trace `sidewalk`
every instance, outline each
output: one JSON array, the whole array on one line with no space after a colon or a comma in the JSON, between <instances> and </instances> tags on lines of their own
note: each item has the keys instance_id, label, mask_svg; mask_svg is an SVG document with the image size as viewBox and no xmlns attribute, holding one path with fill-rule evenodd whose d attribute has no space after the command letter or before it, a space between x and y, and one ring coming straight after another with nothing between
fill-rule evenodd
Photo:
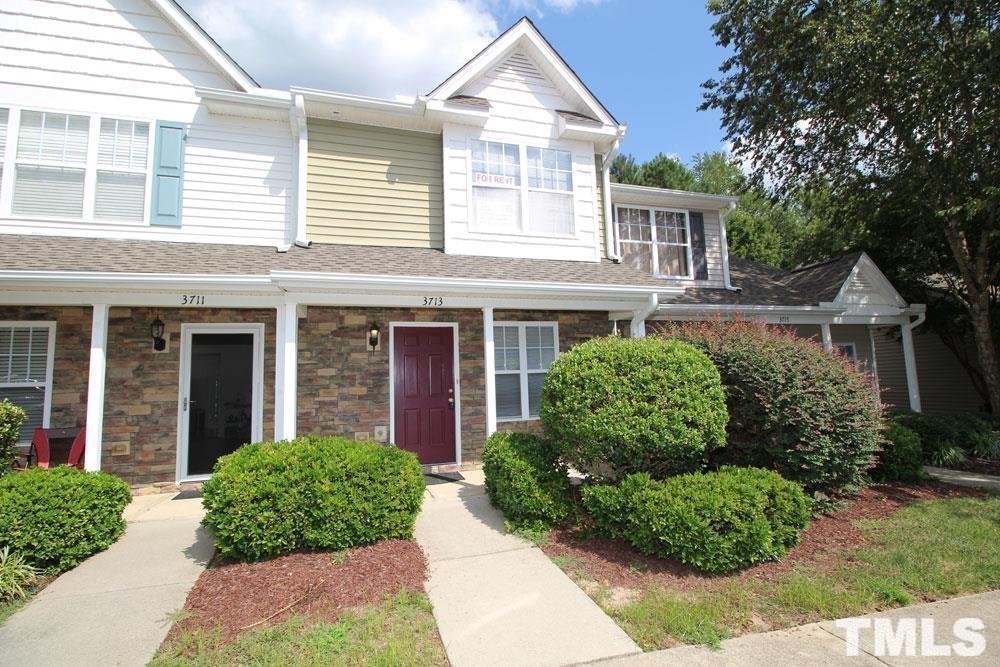
<instances>
[{"instance_id":1,"label":"sidewalk","mask_svg":"<svg viewBox=\"0 0 1000 667\"><path fill-rule=\"evenodd\" d=\"M605 667L637 667L672 664L699 666L725 666L798 667L802 665L905 665L917 663L924 665L960 665L964 667L994 666L1000 663L1000 590L986 593L897 609L861 617L892 619L893 628L898 628L897 619L917 619L916 626L919 633L920 619L930 618L934 619L934 638L938 645L950 645L960 640L952 635L952 624L959 618L980 618L985 624L986 651L981 655L973 657L894 657L875 654L887 652L876 650L872 629L861 630L857 657L849 657L845 629L837 627L836 622L815 623L786 630L744 636L721 642L721 650L715 651L702 646L686 646L593 663ZM916 651L920 652L922 636L916 638Z\"/></svg>"},{"instance_id":2,"label":"sidewalk","mask_svg":"<svg viewBox=\"0 0 1000 667\"><path fill-rule=\"evenodd\" d=\"M948 469L929 466L924 466L924 470L932 477L942 482L958 485L979 488L996 492L1000 491L1000 476L996 476L979 473Z\"/></svg>"},{"instance_id":3,"label":"sidewalk","mask_svg":"<svg viewBox=\"0 0 1000 667\"><path fill-rule=\"evenodd\" d=\"M200 498L173 500L170 494L137 497L126 509L124 515L129 524L124 535L107 550L93 556L54 581L0 627L0 665L39 666L145 665L152 657L169 629L168 615L182 607L188 592L213 553L211 539L199 525L202 514Z\"/></svg>"},{"instance_id":4,"label":"sidewalk","mask_svg":"<svg viewBox=\"0 0 1000 667\"><path fill-rule=\"evenodd\" d=\"M537 548L505 532L502 515L490 505L484 493L482 472L474 471L463 472L464 481L446 482L429 476L423 508L416 525L416 539L427 555L431 567L427 589L447 655L453 667L472 665L562 665L639 652L638 647L601 609Z\"/></svg>"}]
</instances>

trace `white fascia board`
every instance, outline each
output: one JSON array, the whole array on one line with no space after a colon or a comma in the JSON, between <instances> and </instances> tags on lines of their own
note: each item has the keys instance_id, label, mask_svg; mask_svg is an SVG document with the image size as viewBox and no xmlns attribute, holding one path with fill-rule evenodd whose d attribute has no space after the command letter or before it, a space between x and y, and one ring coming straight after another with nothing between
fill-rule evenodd
<instances>
[{"instance_id":1,"label":"white fascia board","mask_svg":"<svg viewBox=\"0 0 1000 667\"><path fill-rule=\"evenodd\" d=\"M459 109L454 106L448 105L446 101L434 100L428 100L426 108L426 117L430 120L439 123L451 123L481 127L485 125L490 116L490 112L471 109Z\"/></svg>"},{"instance_id":2,"label":"white fascia board","mask_svg":"<svg viewBox=\"0 0 1000 667\"><path fill-rule=\"evenodd\" d=\"M353 107L396 115L422 116L424 112L425 102L422 98L416 98L411 101L402 101L307 88L292 86L289 91L293 95L301 95L306 102L314 102Z\"/></svg>"},{"instance_id":3,"label":"white fascia board","mask_svg":"<svg viewBox=\"0 0 1000 667\"><path fill-rule=\"evenodd\" d=\"M617 183L611 183L611 199L613 204L627 205L632 204L656 206L687 206L714 210L734 205L740 201L738 197L643 186Z\"/></svg>"},{"instance_id":4,"label":"white fascia board","mask_svg":"<svg viewBox=\"0 0 1000 667\"><path fill-rule=\"evenodd\" d=\"M273 271L271 275L277 285L287 290L339 287L362 291L391 289L412 292L426 292L429 288L437 293L481 293L512 296L537 295L598 296L632 299L653 293L670 294L683 294L684 288L672 288L576 283L547 283L412 276L396 276L353 274L324 274L309 272Z\"/></svg>"},{"instance_id":5,"label":"white fascia board","mask_svg":"<svg viewBox=\"0 0 1000 667\"><path fill-rule=\"evenodd\" d=\"M173 0L150 0L153 4L198 50L220 69L239 87L246 92L260 87L191 17Z\"/></svg>"},{"instance_id":6,"label":"white fascia board","mask_svg":"<svg viewBox=\"0 0 1000 667\"><path fill-rule=\"evenodd\" d=\"M805 306L755 305L719 304L677 304L668 303L660 304L656 312L663 315L680 314L698 315L703 314L726 314L730 315L751 314L770 314L775 315L796 314L825 315L829 316L842 314L847 311L843 306L831 305Z\"/></svg>"},{"instance_id":7,"label":"white fascia board","mask_svg":"<svg viewBox=\"0 0 1000 667\"><path fill-rule=\"evenodd\" d=\"M569 120L562 116L558 117L558 128L559 138L569 140L589 141L598 144L605 144L614 141L624 135L621 129L615 126L605 125L598 126L594 124Z\"/></svg>"},{"instance_id":8,"label":"white fascia board","mask_svg":"<svg viewBox=\"0 0 1000 667\"><path fill-rule=\"evenodd\" d=\"M0 289L65 289L69 288L133 290L154 289L187 289L205 291L265 292L277 290L268 276L258 275L180 274L156 274L60 271L22 271L2 270L0 274Z\"/></svg>"},{"instance_id":9,"label":"white fascia board","mask_svg":"<svg viewBox=\"0 0 1000 667\"><path fill-rule=\"evenodd\" d=\"M194 89L196 95L203 100L229 103L286 109L292 104L292 95L287 91L268 89L257 89L247 92L242 92L204 87L199 87Z\"/></svg>"}]
</instances>

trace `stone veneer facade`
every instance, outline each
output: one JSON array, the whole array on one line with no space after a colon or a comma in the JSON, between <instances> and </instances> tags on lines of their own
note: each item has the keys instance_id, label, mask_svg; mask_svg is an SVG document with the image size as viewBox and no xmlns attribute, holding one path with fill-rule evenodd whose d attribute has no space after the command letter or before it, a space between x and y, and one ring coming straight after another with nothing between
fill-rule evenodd
<instances>
[{"instance_id":1,"label":"stone veneer facade","mask_svg":"<svg viewBox=\"0 0 1000 667\"><path fill-rule=\"evenodd\" d=\"M434 322L458 323L462 460L465 465L479 462L486 435L483 317L479 309L419 309L310 307L299 321L298 406L298 432L374 439L377 427L389 428L389 323ZM177 415L180 360L180 329L182 323L263 323L265 327L264 354L264 438L273 437L275 354L275 311L271 309L163 309L112 307L109 313L107 372L102 469L117 475L135 486L176 481ZM53 428L85 425L91 319L90 307L2 307L0 320L30 321L53 320L57 322L51 417ZM584 340L608 334L612 326L604 312L494 311L494 321L557 321L559 325L559 348L561 352ZM165 323L170 345L164 353L153 352L148 325L158 315ZM370 355L366 335L372 321L383 327L381 349ZM541 422L535 420L497 424L501 430L540 432Z\"/></svg>"}]
</instances>

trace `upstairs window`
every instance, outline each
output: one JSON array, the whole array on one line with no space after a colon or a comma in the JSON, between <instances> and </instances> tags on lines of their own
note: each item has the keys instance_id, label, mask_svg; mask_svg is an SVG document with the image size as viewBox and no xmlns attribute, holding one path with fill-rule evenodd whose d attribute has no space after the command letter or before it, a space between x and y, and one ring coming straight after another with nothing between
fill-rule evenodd
<instances>
[{"instance_id":1,"label":"upstairs window","mask_svg":"<svg viewBox=\"0 0 1000 667\"><path fill-rule=\"evenodd\" d=\"M35 217L141 222L145 219L150 149L150 124L145 122L28 110L21 110L17 132L11 214ZM6 142L7 110L0 110L0 159ZM92 142L96 147L96 154L91 148Z\"/></svg>"},{"instance_id":2,"label":"upstairs window","mask_svg":"<svg viewBox=\"0 0 1000 667\"><path fill-rule=\"evenodd\" d=\"M144 219L149 137L149 123L103 118L101 122L98 151L94 217L100 219L140 221Z\"/></svg>"},{"instance_id":3,"label":"upstairs window","mask_svg":"<svg viewBox=\"0 0 1000 667\"><path fill-rule=\"evenodd\" d=\"M522 201L521 194L521 167L519 145L484 141L472 141L473 196L475 211L475 219L481 223L488 221L489 231L504 232L519 232L521 228Z\"/></svg>"},{"instance_id":4,"label":"upstairs window","mask_svg":"<svg viewBox=\"0 0 1000 667\"><path fill-rule=\"evenodd\" d=\"M13 214L18 215L80 218L83 214L90 118L84 116L24 110L21 114L16 160L17 164L13 198Z\"/></svg>"},{"instance_id":5,"label":"upstairs window","mask_svg":"<svg viewBox=\"0 0 1000 667\"><path fill-rule=\"evenodd\" d=\"M475 231L482 232L525 234L540 236L573 236L575 232L572 155L570 151L489 141L473 140L471 147L473 218Z\"/></svg>"},{"instance_id":6,"label":"upstairs window","mask_svg":"<svg viewBox=\"0 0 1000 667\"><path fill-rule=\"evenodd\" d=\"M0 322L0 400L6 399L25 410L28 416L21 429L20 444L27 444L36 428L47 426L51 392L52 354L54 342L55 324L48 322Z\"/></svg>"},{"instance_id":7,"label":"upstairs window","mask_svg":"<svg viewBox=\"0 0 1000 667\"><path fill-rule=\"evenodd\" d=\"M639 271L662 277L691 278L692 251L689 216L686 211L632 207L618 207L616 212L620 248L623 261Z\"/></svg>"}]
</instances>

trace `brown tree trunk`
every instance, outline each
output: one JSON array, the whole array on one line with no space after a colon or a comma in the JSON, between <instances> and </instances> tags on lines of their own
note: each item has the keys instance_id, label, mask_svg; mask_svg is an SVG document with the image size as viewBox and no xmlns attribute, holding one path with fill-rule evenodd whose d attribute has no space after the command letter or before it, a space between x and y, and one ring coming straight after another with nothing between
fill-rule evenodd
<instances>
[{"instance_id":1,"label":"brown tree trunk","mask_svg":"<svg viewBox=\"0 0 1000 667\"><path fill-rule=\"evenodd\" d=\"M1000 415L1000 364L991 326L989 293L983 293L969 305L975 341L982 373L988 394L991 411L994 415Z\"/></svg>"}]
</instances>

